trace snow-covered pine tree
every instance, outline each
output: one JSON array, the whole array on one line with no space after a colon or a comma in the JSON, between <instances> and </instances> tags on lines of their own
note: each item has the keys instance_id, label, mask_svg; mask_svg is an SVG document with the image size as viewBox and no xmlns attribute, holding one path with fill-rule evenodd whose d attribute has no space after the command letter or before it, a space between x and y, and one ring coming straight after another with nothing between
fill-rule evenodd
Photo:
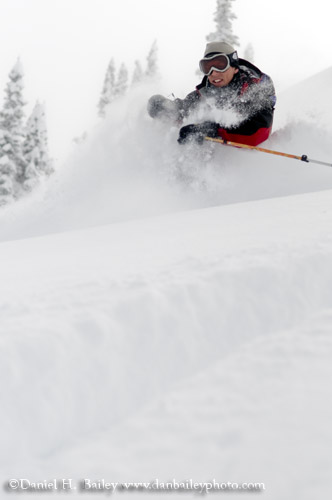
<instances>
[{"instance_id":1,"label":"snow-covered pine tree","mask_svg":"<svg viewBox=\"0 0 332 500\"><path fill-rule=\"evenodd\" d=\"M244 53L243 58L248 61L253 62L254 62L254 51L253 46L250 42L246 47L244 51Z\"/></svg>"},{"instance_id":2,"label":"snow-covered pine tree","mask_svg":"<svg viewBox=\"0 0 332 500\"><path fill-rule=\"evenodd\" d=\"M114 96L115 78L115 66L114 61L112 58L107 68L106 72L102 91L98 106L99 111L98 112L99 116L104 117L105 115L107 106L114 100L115 94Z\"/></svg>"},{"instance_id":3,"label":"snow-covered pine tree","mask_svg":"<svg viewBox=\"0 0 332 500\"><path fill-rule=\"evenodd\" d=\"M22 182L25 168L25 162L22 152L22 145L24 137L23 115L24 117L23 107L25 103L22 96L23 84L23 69L19 58L9 74L9 80L5 89L5 97L3 109L0 113L0 204L5 204L13 200L17 195L19 182Z\"/></svg>"},{"instance_id":4,"label":"snow-covered pine tree","mask_svg":"<svg viewBox=\"0 0 332 500\"><path fill-rule=\"evenodd\" d=\"M10 140L8 136L4 130L0 130L0 206L4 205L14 200L16 193L16 186L17 168L15 162L11 153L11 149Z\"/></svg>"},{"instance_id":5,"label":"snow-covered pine tree","mask_svg":"<svg viewBox=\"0 0 332 500\"><path fill-rule=\"evenodd\" d=\"M26 136L23 145L23 152L26 164L24 173L23 186L25 190L30 190L38 183L41 176L47 176L54 172L53 163L49 156L47 131L45 113L45 106L37 102L27 122L26 129Z\"/></svg>"},{"instance_id":6,"label":"snow-covered pine tree","mask_svg":"<svg viewBox=\"0 0 332 500\"><path fill-rule=\"evenodd\" d=\"M148 78L156 76L158 72L157 55L158 49L157 44L157 40L155 40L152 45L147 57L147 66L145 74Z\"/></svg>"},{"instance_id":7,"label":"snow-covered pine tree","mask_svg":"<svg viewBox=\"0 0 332 500\"><path fill-rule=\"evenodd\" d=\"M122 63L120 67L117 80L114 86L114 97L116 98L121 96L125 94L127 90L128 86L128 71L124 63Z\"/></svg>"},{"instance_id":8,"label":"snow-covered pine tree","mask_svg":"<svg viewBox=\"0 0 332 500\"><path fill-rule=\"evenodd\" d=\"M143 70L141 64L137 59L135 62L135 66L132 78L132 85L135 85L141 82L143 78Z\"/></svg>"},{"instance_id":9,"label":"snow-covered pine tree","mask_svg":"<svg viewBox=\"0 0 332 500\"><path fill-rule=\"evenodd\" d=\"M214 16L214 20L216 25L215 31L209 34L206 38L208 42L217 41L224 41L234 46L238 46L239 44L238 37L235 35L233 33L232 23L236 16L232 11L232 7L231 3L235 0L217 0L217 4L216 9Z\"/></svg>"}]
</instances>

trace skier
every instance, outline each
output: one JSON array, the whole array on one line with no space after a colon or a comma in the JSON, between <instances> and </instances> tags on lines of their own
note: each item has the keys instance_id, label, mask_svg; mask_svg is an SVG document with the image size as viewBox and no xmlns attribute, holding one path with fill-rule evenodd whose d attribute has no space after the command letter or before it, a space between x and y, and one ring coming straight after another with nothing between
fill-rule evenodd
<instances>
[{"instance_id":1,"label":"skier","mask_svg":"<svg viewBox=\"0 0 332 500\"><path fill-rule=\"evenodd\" d=\"M205 136L256 146L267 139L271 133L274 108L276 101L274 86L270 77L262 72L250 62L239 58L237 53L231 45L225 42L209 42L206 47L204 56L199 63L200 69L204 74L202 82L190 93L183 99L170 100L160 95L154 95L149 99L147 109L151 117L171 120L181 124L192 115L200 116L199 123L185 125L180 129L178 141L182 145L190 141L202 143Z\"/></svg>"}]
</instances>

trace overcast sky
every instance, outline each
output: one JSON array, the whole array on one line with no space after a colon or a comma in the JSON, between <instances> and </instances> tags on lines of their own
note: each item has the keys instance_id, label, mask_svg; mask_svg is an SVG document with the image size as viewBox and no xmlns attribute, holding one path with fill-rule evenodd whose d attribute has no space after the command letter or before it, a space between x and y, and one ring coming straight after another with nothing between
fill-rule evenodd
<instances>
[{"instance_id":1,"label":"overcast sky","mask_svg":"<svg viewBox=\"0 0 332 500\"><path fill-rule=\"evenodd\" d=\"M96 108L108 62L113 56L117 65L124 61L131 71L135 59L141 60L143 64L153 41L157 38L159 50L159 64L165 90L182 97L198 83L195 71L205 46L205 36L214 29L213 15L216 7L216 0L121 0L0 0L1 12L0 44L1 48L0 81L1 97L8 78L8 73L19 56L25 71L25 97L28 102L26 114L30 112L36 99L46 102L51 153L62 160L72 138L87 130L96 117ZM249 42L253 44L256 64L273 78L278 91L332 65L331 44L331 24L329 4L324 0L312 2L281 0L270 2L266 0L235 0L233 7L237 19L232 26L240 41L239 56Z\"/></svg>"}]
</instances>

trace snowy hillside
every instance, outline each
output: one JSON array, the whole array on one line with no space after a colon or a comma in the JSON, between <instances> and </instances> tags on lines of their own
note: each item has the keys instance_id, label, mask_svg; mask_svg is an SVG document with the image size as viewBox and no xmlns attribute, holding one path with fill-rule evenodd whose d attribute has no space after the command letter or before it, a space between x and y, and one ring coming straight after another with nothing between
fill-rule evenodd
<instances>
[{"instance_id":1,"label":"snowy hillside","mask_svg":"<svg viewBox=\"0 0 332 500\"><path fill-rule=\"evenodd\" d=\"M328 99L329 92L332 84L332 67L331 67L305 80L301 84L290 88L282 93L278 105L277 117L275 125L278 127L285 124L291 120L296 123L303 119L316 127L320 127L330 129L331 125L331 117L332 105L330 99Z\"/></svg>"},{"instance_id":2,"label":"snowy hillside","mask_svg":"<svg viewBox=\"0 0 332 500\"><path fill-rule=\"evenodd\" d=\"M48 187L1 213L1 402L1 481L24 478L32 482L72 480L72 497L87 493L89 498L110 494L107 489L95 493L78 489L81 480L116 482L171 481L265 483L265 492L250 492L250 497L277 500L328 498L330 485L332 435L331 431L332 279L332 169L254 152L207 144L195 152L176 143L177 129L154 123L145 115L145 100L155 89L143 88L112 107L107 120L99 125ZM279 96L274 134L264 146L331 162L332 104L324 101L332 73L330 69ZM301 113L297 122L291 110L291 98ZM48 498L62 492L50 489L41 495ZM21 498L12 482L11 498ZM234 492L223 492L225 498L234 498ZM40 499L39 491L26 496ZM161 493L148 492L153 499Z\"/></svg>"},{"instance_id":3,"label":"snowy hillside","mask_svg":"<svg viewBox=\"0 0 332 500\"><path fill-rule=\"evenodd\" d=\"M190 209L332 188L332 178L330 169L254 152L227 149L217 144L206 144L202 151L189 151L176 143L178 129L167 124L156 123L146 114L146 102L150 95L163 89L155 85L139 87L128 96L119 100L110 107L109 116L90 133L87 141L75 149L67 164L61 167L56 178L35 196L35 201L28 200L0 213L1 239L16 238L84 227ZM263 146L299 155L307 154L309 158L331 161L330 137L331 129L332 103L326 100L332 77L332 67L324 72L279 95L275 116L274 134Z\"/></svg>"}]
</instances>

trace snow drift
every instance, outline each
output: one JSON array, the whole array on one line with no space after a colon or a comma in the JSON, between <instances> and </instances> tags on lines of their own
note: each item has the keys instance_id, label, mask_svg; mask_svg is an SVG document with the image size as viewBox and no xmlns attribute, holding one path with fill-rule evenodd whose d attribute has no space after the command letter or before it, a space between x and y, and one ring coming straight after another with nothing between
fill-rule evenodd
<instances>
[{"instance_id":1,"label":"snow drift","mask_svg":"<svg viewBox=\"0 0 332 500\"><path fill-rule=\"evenodd\" d=\"M209 145L196 151L176 145L177 129L154 123L145 115L145 99L152 89L143 88L112 107L108 118L75 153L50 186L1 213L1 303L1 459L2 482L21 477L37 482L54 478L72 478L76 487L83 478L123 481L180 480L265 483L265 492L249 494L255 498L283 499L325 497L329 489L331 462L331 358L332 203L331 199L332 169L245 151ZM328 161L332 158L331 127L323 97L332 72L328 70L301 85L307 92L305 102L315 102L316 121L311 110L300 103L301 114L295 122L284 102L292 96L295 102L301 99L298 86L279 98L275 131L266 146ZM40 498L40 492L31 492L29 498ZM71 490L72 496L83 492Z\"/></svg>"}]
</instances>

